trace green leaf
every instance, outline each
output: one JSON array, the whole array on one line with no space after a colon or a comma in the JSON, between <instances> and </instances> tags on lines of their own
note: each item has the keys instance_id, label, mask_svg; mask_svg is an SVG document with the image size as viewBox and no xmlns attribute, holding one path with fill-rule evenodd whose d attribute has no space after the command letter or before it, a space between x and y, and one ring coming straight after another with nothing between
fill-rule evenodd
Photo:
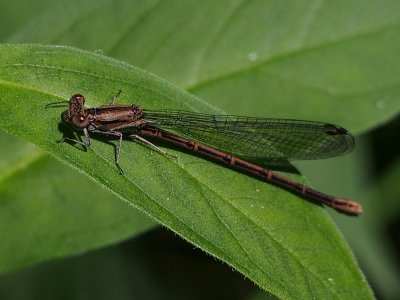
<instances>
[{"instance_id":1,"label":"green leaf","mask_svg":"<svg viewBox=\"0 0 400 300\"><path fill-rule=\"evenodd\" d=\"M44 152L32 145L10 136L0 131L0 156L5 159L0 160L0 228L2 243L0 250L0 272L5 272L51 258L79 253L127 238L133 234L138 234L155 225L153 222L134 209L127 209L127 204L120 201L85 176L69 168L64 167L58 162L51 158Z\"/></svg>"},{"instance_id":2,"label":"green leaf","mask_svg":"<svg viewBox=\"0 0 400 300\"><path fill-rule=\"evenodd\" d=\"M337 123L358 133L383 123L397 114L400 107L400 56L400 2L396 0L367 0L361 5L357 0L339 1L237 1L227 0L217 1L130 1L90 1L66 0L44 9L40 16L28 22L25 27L9 37L8 41L66 44L89 50L100 49L110 56L122 59L157 74L220 108L235 114L308 119Z\"/></svg>"},{"instance_id":3,"label":"green leaf","mask_svg":"<svg viewBox=\"0 0 400 300\"><path fill-rule=\"evenodd\" d=\"M104 246L141 233L157 224L133 208L129 209L114 196L85 176L53 159L49 158L47 153L27 142L22 141L0 131L1 156L8 159L0 162L0 199L4 199L0 204L0 230L4 241L9 240L5 247L0 247L0 257L8 257L0 262L0 272L10 271L45 260L79 253ZM17 7L14 2L6 0L0 2L0 9L3 13L0 29L0 37L4 40L13 35L13 30L18 31L23 29L25 23L36 22L49 7L53 10L59 5L59 1L40 0L35 2L27 1L21 1ZM28 198L26 189L14 188L21 183L22 177L25 181L25 185L33 188L35 192L30 192ZM62 205L49 205L61 196ZM59 179L55 182L53 175L56 170ZM39 27L35 26L36 30L32 31L33 36L37 34ZM91 207L92 200L96 198L96 206ZM46 26L42 28L48 33L50 27ZM65 184L55 184L59 182L68 182L69 187ZM34 243L35 248L25 246ZM71 193L69 185L75 187Z\"/></svg>"},{"instance_id":4,"label":"green leaf","mask_svg":"<svg viewBox=\"0 0 400 300\"><path fill-rule=\"evenodd\" d=\"M203 1L121 1L117 4L110 0L80 2L76 0L59 1L45 9L36 18L28 19L25 26L6 39L13 42L27 41L64 44L90 49L99 49L112 56L117 57L154 72L210 102L231 112L247 115L290 117L328 121L344 125L358 132L380 124L397 113L400 106L398 84L400 73L398 53L400 49L399 35L400 9L398 1L388 0L381 1L369 0L362 6L356 0L328 2L302 1ZM354 109L357 109L358 118L354 118Z\"/></svg>"},{"instance_id":5,"label":"green leaf","mask_svg":"<svg viewBox=\"0 0 400 300\"><path fill-rule=\"evenodd\" d=\"M4 130L34 143L57 158L82 172L122 199L146 213L187 240L237 269L265 289L281 298L372 298L372 294L343 239L330 219L321 207L308 203L285 191L193 156L169 149L178 159L161 155L133 142L126 141L123 145L120 163L126 172L122 177L115 168L113 148L109 143L94 140L92 147L86 153L72 145L54 143L61 136L57 126L62 109L44 109L45 104L65 99L78 92L86 96L88 106L96 106L107 103L117 90L121 89L123 93L118 99L119 103L135 103L147 108L174 108L216 112L199 99L148 73L121 62L97 54L64 47L28 45L2 45L0 49L0 97L2 104L0 111L0 125Z\"/></svg>"},{"instance_id":6,"label":"green leaf","mask_svg":"<svg viewBox=\"0 0 400 300\"><path fill-rule=\"evenodd\" d=\"M374 289L383 299L396 299L400 292L400 288L397 284L400 280L400 276L397 266L397 252L393 251L393 245L387 233L387 227L393 224L393 220L397 220L398 208L397 196L399 173L399 164L395 162L389 170L382 175L374 169L371 147L371 134L356 138L357 147L351 154L338 158L319 161L301 162L303 174L309 178L317 189L325 190L330 189L334 193L343 193L347 195L351 195L362 203L364 211L356 223L345 216L332 213L332 217L356 254L358 259L362 262L363 269L368 275L369 281L373 283Z\"/></svg>"}]
</instances>

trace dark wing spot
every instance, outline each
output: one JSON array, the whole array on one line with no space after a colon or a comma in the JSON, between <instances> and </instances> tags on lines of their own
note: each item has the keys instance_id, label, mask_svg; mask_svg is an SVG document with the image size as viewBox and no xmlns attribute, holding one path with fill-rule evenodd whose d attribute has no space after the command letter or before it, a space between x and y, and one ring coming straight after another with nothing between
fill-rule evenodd
<instances>
[{"instance_id":1,"label":"dark wing spot","mask_svg":"<svg viewBox=\"0 0 400 300\"><path fill-rule=\"evenodd\" d=\"M329 135L347 135L349 134L347 130L341 127L336 126L331 124L325 124L323 127L326 134Z\"/></svg>"}]
</instances>

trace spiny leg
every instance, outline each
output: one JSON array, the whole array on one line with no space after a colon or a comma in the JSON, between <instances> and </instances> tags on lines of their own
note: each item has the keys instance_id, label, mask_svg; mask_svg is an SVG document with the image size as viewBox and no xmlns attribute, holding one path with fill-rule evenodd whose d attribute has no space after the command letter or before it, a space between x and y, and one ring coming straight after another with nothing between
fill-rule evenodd
<instances>
[{"instance_id":1,"label":"spiny leg","mask_svg":"<svg viewBox=\"0 0 400 300\"><path fill-rule=\"evenodd\" d=\"M105 135L117 136L119 139L119 143L117 147L116 146L115 161L116 166L120 172L121 176L124 172L123 169L120 167L119 162L120 151L122 146L122 141L123 135L121 132L113 131L107 131L93 130L92 132Z\"/></svg>"},{"instance_id":2,"label":"spiny leg","mask_svg":"<svg viewBox=\"0 0 400 300\"><path fill-rule=\"evenodd\" d=\"M121 94L122 90L118 90L118 91L112 98L110 103L109 104L109 105L113 105L115 102L118 96Z\"/></svg>"},{"instance_id":3,"label":"spiny leg","mask_svg":"<svg viewBox=\"0 0 400 300\"><path fill-rule=\"evenodd\" d=\"M87 128L84 128L83 130L85 137L85 142L83 142L77 139L66 137L65 136L61 138L61 139L57 141L57 143L61 143L67 141L68 141L82 145L85 149L89 147L91 145L91 141ZM74 134L75 136L75 131Z\"/></svg>"},{"instance_id":4,"label":"spiny leg","mask_svg":"<svg viewBox=\"0 0 400 300\"><path fill-rule=\"evenodd\" d=\"M162 154L163 155L172 157L176 159L178 158L174 155L168 153L157 146L149 141L140 136L135 134L132 134L128 136L133 139L136 139L149 146L154 149L158 152Z\"/></svg>"}]
</instances>

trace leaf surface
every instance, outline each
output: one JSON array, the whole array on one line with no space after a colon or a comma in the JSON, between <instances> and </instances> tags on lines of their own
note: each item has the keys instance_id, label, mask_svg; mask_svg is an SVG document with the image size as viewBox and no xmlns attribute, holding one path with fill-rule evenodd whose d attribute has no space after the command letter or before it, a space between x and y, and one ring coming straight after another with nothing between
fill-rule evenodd
<instances>
[{"instance_id":1,"label":"leaf surface","mask_svg":"<svg viewBox=\"0 0 400 300\"><path fill-rule=\"evenodd\" d=\"M348 248L332 222L323 209L300 199L290 193L196 157L169 149L178 159L161 155L133 142L127 141L123 144L120 163L126 172L122 177L115 168L112 141L96 140L86 153L80 149L64 143L60 144L53 142L61 137L57 125L62 109L44 109L45 104L65 99L78 92L86 96L88 106L97 106L108 102L118 89L124 91L118 99L119 103L137 103L146 108L166 108L213 112L211 108L199 99L146 72L119 61L96 54L65 47L26 45L2 45L0 49L0 97L2 101L0 112L0 126L8 132L35 143L53 156L79 170L119 197L174 231L187 240L237 269L265 289L281 298L372 298L371 293Z\"/></svg>"}]
</instances>

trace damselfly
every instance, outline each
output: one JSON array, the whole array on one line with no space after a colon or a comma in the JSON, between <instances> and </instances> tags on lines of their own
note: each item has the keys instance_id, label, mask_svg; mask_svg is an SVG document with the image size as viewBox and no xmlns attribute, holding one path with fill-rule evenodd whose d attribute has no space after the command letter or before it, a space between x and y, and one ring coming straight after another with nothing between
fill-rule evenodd
<instances>
[{"instance_id":1,"label":"damselfly","mask_svg":"<svg viewBox=\"0 0 400 300\"><path fill-rule=\"evenodd\" d=\"M341 127L327 123L298 120L248 117L225 115L216 115L177 110L147 110L135 105L114 105L116 95L109 105L84 109L85 97L80 94L75 94L67 101L50 103L45 107L56 106L62 103L68 102L69 108L62 113L62 121L72 126L74 130L83 131L85 138L85 142L64 136L61 141L67 140L81 144L88 148L91 144L90 133L113 136L119 139L119 143L116 149L115 163L122 175L123 171L119 164L119 158L123 137L139 140L165 154L165 152L145 138L154 138L171 143L192 152L200 154L206 157L302 196L311 200L315 200L333 208L340 212L352 215L359 215L362 211L361 205L354 201L336 197L323 193L290 179L259 165L261 163L278 163L289 160L302 159L317 159L336 156L346 153L352 150L354 146L354 138L348 131Z\"/></svg>"}]
</instances>

